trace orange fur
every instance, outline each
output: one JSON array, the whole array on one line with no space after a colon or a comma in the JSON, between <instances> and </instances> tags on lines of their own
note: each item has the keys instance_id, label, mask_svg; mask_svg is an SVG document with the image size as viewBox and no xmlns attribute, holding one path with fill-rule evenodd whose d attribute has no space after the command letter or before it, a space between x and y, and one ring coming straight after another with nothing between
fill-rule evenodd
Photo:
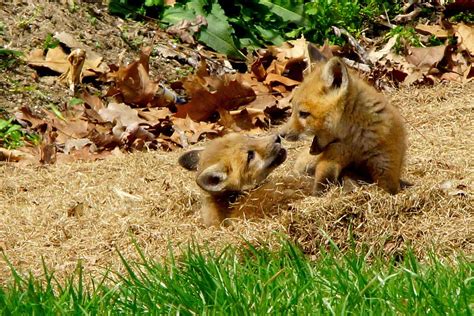
<instances>
[{"instance_id":1,"label":"orange fur","mask_svg":"<svg viewBox=\"0 0 474 316\"><path fill-rule=\"evenodd\" d=\"M295 92L292 101L292 116L281 132L290 141L302 134L307 134L315 137L310 150L313 155L304 154L297 162L297 167L302 171L314 170L315 177L314 194L318 195L323 192L328 182L338 181L342 171L349 167L361 174L366 175L389 193L396 194L400 189L400 176L406 148L406 136L403 122L397 109L389 104L385 98L371 86L351 72L339 58L334 57L329 60L320 62L314 65L314 70Z\"/></svg>"},{"instance_id":2,"label":"orange fur","mask_svg":"<svg viewBox=\"0 0 474 316\"><path fill-rule=\"evenodd\" d=\"M270 191L274 194L278 189L269 189L268 185L252 191L257 186L266 179L269 174L286 159L286 151L281 145L280 137L276 135L265 137L254 137L233 133L211 141L204 149L190 151L182 155L179 160L180 165L190 170L197 170L196 181L203 191L204 195L201 208L201 212L205 226L219 226L226 218L239 217L255 217L257 213L263 214L265 210L260 200L261 196L268 196Z\"/></svg>"}]
</instances>

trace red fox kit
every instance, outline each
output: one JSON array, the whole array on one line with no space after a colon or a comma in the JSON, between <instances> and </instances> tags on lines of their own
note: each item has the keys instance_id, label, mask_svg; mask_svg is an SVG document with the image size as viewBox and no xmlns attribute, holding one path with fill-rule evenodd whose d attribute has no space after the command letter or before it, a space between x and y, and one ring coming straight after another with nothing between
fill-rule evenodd
<instances>
[{"instance_id":1,"label":"red fox kit","mask_svg":"<svg viewBox=\"0 0 474 316\"><path fill-rule=\"evenodd\" d=\"M400 189L400 175L406 149L406 136L403 122L397 109L389 104L384 96L350 71L340 58L334 57L327 61L320 55L319 61L314 65L314 69L297 89L292 100L292 116L282 130L282 135L291 140L296 140L301 133L314 136L310 151L313 156L306 155L299 159L298 164L305 164L301 160L307 159L308 169L314 169L315 175L314 196L323 192L327 184L338 180L343 170L350 168L365 175L389 193L396 194Z\"/></svg>"},{"instance_id":2,"label":"red fox kit","mask_svg":"<svg viewBox=\"0 0 474 316\"><path fill-rule=\"evenodd\" d=\"M197 170L196 182L204 192L204 197L202 202L201 213L206 226L219 226L224 219L241 215L243 209L237 208L233 204L238 196L244 191L252 189L265 180L271 172L286 160L286 150L282 147L280 138L277 134L266 137L252 137L234 133L212 140L203 150L192 150L185 153L179 158L179 164L189 170Z\"/></svg>"}]
</instances>

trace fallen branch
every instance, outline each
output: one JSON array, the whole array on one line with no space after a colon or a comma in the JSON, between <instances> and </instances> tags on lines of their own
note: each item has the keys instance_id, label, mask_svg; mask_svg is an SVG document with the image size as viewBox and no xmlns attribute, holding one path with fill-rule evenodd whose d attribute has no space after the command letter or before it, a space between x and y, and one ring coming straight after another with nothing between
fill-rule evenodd
<instances>
[{"instance_id":1,"label":"fallen branch","mask_svg":"<svg viewBox=\"0 0 474 316\"><path fill-rule=\"evenodd\" d=\"M372 66L372 64L368 57L367 53L365 50L358 42L347 30L338 28L339 27L332 26L333 31L335 32L336 36L341 37L341 34L342 35L346 36L350 44L354 47L355 51L361 60L366 64L370 66Z\"/></svg>"},{"instance_id":2,"label":"fallen branch","mask_svg":"<svg viewBox=\"0 0 474 316\"><path fill-rule=\"evenodd\" d=\"M369 65L363 63L359 63L350 59L343 57L343 60L346 64L347 65L360 71L369 73L371 69Z\"/></svg>"},{"instance_id":3,"label":"fallen branch","mask_svg":"<svg viewBox=\"0 0 474 316\"><path fill-rule=\"evenodd\" d=\"M409 21L411 21L421 13L421 8L417 7L411 12L406 14L400 14L394 17L393 22L398 23L405 23Z\"/></svg>"}]
</instances>

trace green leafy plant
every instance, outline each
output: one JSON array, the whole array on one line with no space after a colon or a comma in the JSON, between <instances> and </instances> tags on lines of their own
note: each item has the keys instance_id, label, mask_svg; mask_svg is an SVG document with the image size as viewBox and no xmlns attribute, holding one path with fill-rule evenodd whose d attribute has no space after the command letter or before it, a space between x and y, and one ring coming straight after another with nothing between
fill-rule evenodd
<instances>
[{"instance_id":1,"label":"green leafy plant","mask_svg":"<svg viewBox=\"0 0 474 316\"><path fill-rule=\"evenodd\" d=\"M21 62L21 61L20 57L23 56L23 53L19 51L9 49L1 48L0 49L0 69L8 69L13 67L19 63Z\"/></svg>"},{"instance_id":2,"label":"green leafy plant","mask_svg":"<svg viewBox=\"0 0 474 316\"><path fill-rule=\"evenodd\" d=\"M53 37L53 34L49 33L46 37L43 43L43 50L50 49L57 47L59 44L59 40Z\"/></svg>"},{"instance_id":3,"label":"green leafy plant","mask_svg":"<svg viewBox=\"0 0 474 316\"><path fill-rule=\"evenodd\" d=\"M6 119L0 119L0 146L8 149L12 149L20 147L23 145L25 140L35 145L39 144L40 140L39 135L25 132L20 124L14 123L12 119L4 120Z\"/></svg>"},{"instance_id":4,"label":"green leafy plant","mask_svg":"<svg viewBox=\"0 0 474 316\"><path fill-rule=\"evenodd\" d=\"M397 36L396 45L395 43L394 48L395 52L399 54L402 53L405 48L405 44L409 44L411 46L416 47L420 47L421 43L418 35L413 27L397 26L388 32L388 37Z\"/></svg>"},{"instance_id":5,"label":"green leafy plant","mask_svg":"<svg viewBox=\"0 0 474 316\"><path fill-rule=\"evenodd\" d=\"M239 50L234 37L234 32L222 7L217 1L196 0L192 0L182 5L178 4L165 10L161 20L166 23L170 24L174 24L182 20L182 19L193 20L199 15L204 16L207 21L207 26L202 27L198 35L198 39L215 50L230 56L239 58L244 57Z\"/></svg>"},{"instance_id":6,"label":"green leafy plant","mask_svg":"<svg viewBox=\"0 0 474 316\"><path fill-rule=\"evenodd\" d=\"M31 134L24 131L21 125L14 123L13 119L5 120L0 118L0 147L4 147L8 149L12 149L17 148L23 146L25 140L35 145L39 144L40 139L37 134Z\"/></svg>"},{"instance_id":7,"label":"green leafy plant","mask_svg":"<svg viewBox=\"0 0 474 316\"><path fill-rule=\"evenodd\" d=\"M124 16L135 17L139 14L146 14L156 18L166 25L172 25L184 20L193 20L199 15L204 16L208 22L208 26L203 26L196 35L198 40L219 52L224 53L232 57L244 58L243 49L252 49L270 44L280 44L286 40L296 38L303 35L312 42L322 43L325 39L340 43L344 41L333 33L331 26L336 26L345 29L356 37L378 14L396 14L401 6L397 2L369 0L341 0L337 1L329 0L317 0L309 2L302 0L240 0L236 1L214 0L178 0L174 7L164 6L163 1L155 0L130 1L126 0L111 0L109 4L110 12Z\"/></svg>"},{"instance_id":8,"label":"green leafy plant","mask_svg":"<svg viewBox=\"0 0 474 316\"><path fill-rule=\"evenodd\" d=\"M470 11L471 12L468 11L464 12L458 13L449 18L450 21L453 22L464 22L470 24L474 24L474 12Z\"/></svg>"}]
</instances>

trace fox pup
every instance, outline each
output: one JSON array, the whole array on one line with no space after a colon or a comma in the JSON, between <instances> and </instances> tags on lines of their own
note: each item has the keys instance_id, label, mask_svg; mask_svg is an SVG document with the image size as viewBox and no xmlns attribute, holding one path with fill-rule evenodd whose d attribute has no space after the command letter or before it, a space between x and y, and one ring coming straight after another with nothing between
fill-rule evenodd
<instances>
[{"instance_id":1,"label":"fox pup","mask_svg":"<svg viewBox=\"0 0 474 316\"><path fill-rule=\"evenodd\" d=\"M301 169L314 170L315 180L313 195L320 195L325 189L327 184L339 180L342 171L348 168L364 175L388 192L394 194L399 193L401 169L407 147L404 124L397 109L389 104L382 94L351 72L340 58L334 57L327 60L319 53L310 47L312 57L316 59L313 70L304 80L294 93L292 101L292 115L280 133L289 140L296 140L302 133L314 137L310 149L310 155L304 154L296 161Z\"/></svg>"},{"instance_id":2,"label":"fox pup","mask_svg":"<svg viewBox=\"0 0 474 316\"><path fill-rule=\"evenodd\" d=\"M201 209L201 215L206 226L219 226L225 218L238 217L245 214L251 216L253 214L246 214L242 207L235 203L239 197L246 191L254 188L267 178L272 171L286 160L287 152L282 146L280 136L274 135L263 137L252 137L234 133L213 140L203 149L192 150L185 153L179 158L179 164L186 169L197 171L196 182L204 192Z\"/></svg>"}]
</instances>

